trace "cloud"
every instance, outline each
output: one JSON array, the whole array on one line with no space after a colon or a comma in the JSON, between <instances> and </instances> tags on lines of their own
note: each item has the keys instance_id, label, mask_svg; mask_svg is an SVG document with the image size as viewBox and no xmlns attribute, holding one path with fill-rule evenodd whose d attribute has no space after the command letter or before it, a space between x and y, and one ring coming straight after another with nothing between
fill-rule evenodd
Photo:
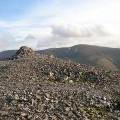
<instances>
[{"instance_id":1,"label":"cloud","mask_svg":"<svg viewBox=\"0 0 120 120\"><path fill-rule=\"evenodd\" d=\"M53 26L52 29L52 33L53 35L57 35L63 37L84 37L88 36L86 37L91 36L91 33L86 30L79 28L75 27L77 28L73 27L67 26Z\"/></svg>"},{"instance_id":2,"label":"cloud","mask_svg":"<svg viewBox=\"0 0 120 120\"><path fill-rule=\"evenodd\" d=\"M58 25L60 26L52 26L52 34L55 35L59 36L65 38L63 37L67 38L74 37L72 38L81 37L91 37L96 36L101 37L111 35L103 28L105 27L100 26L90 27L84 28L86 27L81 28L83 27L80 27L76 26L78 27L72 26L64 26Z\"/></svg>"},{"instance_id":3,"label":"cloud","mask_svg":"<svg viewBox=\"0 0 120 120\"><path fill-rule=\"evenodd\" d=\"M46 36L39 41L38 42L37 48L44 49L56 47L56 48L61 47L67 47L72 46L78 44L87 44L96 45L100 45L104 46L105 42L107 47L108 40L109 41L114 40L114 37L113 39L112 34L107 31L103 26L99 25L87 27L72 26L68 25L70 26L63 25L59 25L55 26L56 25L52 26L51 27L52 31L50 35Z\"/></svg>"},{"instance_id":4,"label":"cloud","mask_svg":"<svg viewBox=\"0 0 120 120\"><path fill-rule=\"evenodd\" d=\"M36 49L36 47L38 43L37 39L33 36L31 35L29 35L25 37L20 40L16 40L16 38L14 38L10 33L8 36L8 33L3 33L5 34L0 34L0 51L13 49L17 49L21 46L25 46L24 45L34 48L32 49Z\"/></svg>"},{"instance_id":5,"label":"cloud","mask_svg":"<svg viewBox=\"0 0 120 120\"><path fill-rule=\"evenodd\" d=\"M9 49L15 49L22 45L27 45L37 49L40 49L52 47L60 47L71 46L77 44L85 44L104 45L112 47L117 46L119 47L119 39L120 35L119 31L120 27L120 15L119 17L118 12L120 9L120 1L118 0L110 0L112 1L106 0L97 0L99 1L91 0L93 1L85 0L54 0L50 1L46 0L41 2L41 1L34 5L30 7L28 2L27 4L28 8L23 15L19 17L19 15L12 21L1 19L0 22L0 50ZM1 30L5 31L5 33L1 33ZM115 44L112 43L114 42Z\"/></svg>"},{"instance_id":6,"label":"cloud","mask_svg":"<svg viewBox=\"0 0 120 120\"><path fill-rule=\"evenodd\" d=\"M18 27L6 29L4 33L2 32L0 35L0 52L1 50L12 49L17 49L21 46L25 45L33 48L34 49L45 49L55 47L67 47L72 46L78 44L83 44L88 43L86 44L103 45L111 44L109 36L110 37L111 37L111 33L105 29L102 25L88 26L87 27L85 26L66 25L62 24L63 25L56 25L41 27L27 27L29 28L24 27L16 28Z\"/></svg>"},{"instance_id":7,"label":"cloud","mask_svg":"<svg viewBox=\"0 0 120 120\"><path fill-rule=\"evenodd\" d=\"M119 49L120 45L120 42L118 38L114 37L94 37L96 36L92 37L80 37L70 38L69 36L69 38L57 36L55 35L51 35L53 36L47 36L41 40L37 42L39 43L37 44L36 48L39 49L44 49L53 48L68 47L79 44L84 44L95 45L109 47L117 48L118 47Z\"/></svg>"}]
</instances>

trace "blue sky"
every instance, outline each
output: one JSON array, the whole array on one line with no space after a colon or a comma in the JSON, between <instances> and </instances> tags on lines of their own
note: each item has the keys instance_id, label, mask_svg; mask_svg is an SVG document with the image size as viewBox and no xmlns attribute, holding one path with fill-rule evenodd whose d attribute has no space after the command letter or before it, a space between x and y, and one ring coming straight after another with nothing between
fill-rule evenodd
<instances>
[{"instance_id":1,"label":"blue sky","mask_svg":"<svg viewBox=\"0 0 120 120\"><path fill-rule=\"evenodd\" d=\"M21 17L25 14L26 11L27 13L27 9L31 9L29 8L31 7L36 4L38 4L36 3L40 0L0 0L0 19L3 20L9 21L10 20L15 20Z\"/></svg>"},{"instance_id":2,"label":"blue sky","mask_svg":"<svg viewBox=\"0 0 120 120\"><path fill-rule=\"evenodd\" d=\"M62 47L71 46L77 44L89 44L103 46L120 48L120 41L119 43L120 35L120 17L119 13L120 9L120 0L0 0L0 51L8 49L18 49L21 45L26 45L35 49L44 49L52 47Z\"/></svg>"}]
</instances>

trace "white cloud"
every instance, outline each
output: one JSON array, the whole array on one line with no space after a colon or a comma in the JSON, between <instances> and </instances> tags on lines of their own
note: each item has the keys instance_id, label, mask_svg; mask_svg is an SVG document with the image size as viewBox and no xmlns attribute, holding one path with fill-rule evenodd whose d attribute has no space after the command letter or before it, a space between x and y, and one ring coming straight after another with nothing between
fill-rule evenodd
<instances>
[{"instance_id":1,"label":"white cloud","mask_svg":"<svg viewBox=\"0 0 120 120\"><path fill-rule=\"evenodd\" d=\"M42 4L43 5L39 4L38 5L30 9L26 12L22 18L18 18L18 20L12 21L6 21L0 20L0 44L0 50L17 48L21 45L28 45L33 47L34 48L39 48L39 49L51 47L57 47L70 46L76 44L90 44L106 46L111 47L120 47L120 41L119 43L120 33L120 18L119 14L120 8L120 1L118 0L65 0L52 0L51 2ZM2 33L1 31L3 31L6 33Z\"/></svg>"},{"instance_id":2,"label":"white cloud","mask_svg":"<svg viewBox=\"0 0 120 120\"><path fill-rule=\"evenodd\" d=\"M50 27L52 28L52 34L44 38L43 39L42 41L38 41L38 43L37 47L41 49L51 48L56 47L67 47L72 46L78 44L86 44L95 45L111 47L115 47L119 46L119 39L117 39L117 37L108 32L105 28L99 25L100 26L88 27L87 28L76 26L78 27L69 26L65 26L59 25L61 26L54 26ZM117 44L112 44L110 43L114 42Z\"/></svg>"},{"instance_id":3,"label":"white cloud","mask_svg":"<svg viewBox=\"0 0 120 120\"><path fill-rule=\"evenodd\" d=\"M54 35L58 35L59 36L68 38L69 37L87 37L91 36L91 33L86 30L76 27L64 26L53 26L52 28L52 32Z\"/></svg>"},{"instance_id":4,"label":"white cloud","mask_svg":"<svg viewBox=\"0 0 120 120\"><path fill-rule=\"evenodd\" d=\"M16 41L16 37L15 39L10 33L9 37L7 33L7 36L6 34L2 35L4 34L0 35L0 51L13 49L17 49L21 46L25 46L24 45L34 48L32 49L36 49L36 47L38 43L38 42L34 36L30 35L29 35L22 39L18 41Z\"/></svg>"},{"instance_id":5,"label":"white cloud","mask_svg":"<svg viewBox=\"0 0 120 120\"><path fill-rule=\"evenodd\" d=\"M72 38L79 37L93 37L91 36L104 37L110 35L110 33L107 33L109 32L105 30L104 27L100 26L101 25L93 27L89 27L85 28L86 27L72 26L64 26L60 25L58 26L52 26L52 31L53 35L57 35L61 37L74 37Z\"/></svg>"}]
</instances>

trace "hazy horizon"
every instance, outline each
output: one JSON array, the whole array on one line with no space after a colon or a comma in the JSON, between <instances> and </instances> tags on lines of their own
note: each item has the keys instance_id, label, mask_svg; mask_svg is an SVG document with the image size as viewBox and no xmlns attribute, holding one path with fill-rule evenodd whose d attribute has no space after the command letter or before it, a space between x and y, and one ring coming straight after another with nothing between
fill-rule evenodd
<instances>
[{"instance_id":1,"label":"hazy horizon","mask_svg":"<svg viewBox=\"0 0 120 120\"><path fill-rule=\"evenodd\" d=\"M17 49L21 46L25 45L33 48L34 49L43 49L52 48L67 47L72 46L78 44L84 44L100 46L116 48L120 48L120 43L119 39L120 37L119 33L120 27L120 17L118 12L120 11L120 1L118 0L81 0L0 0L0 51L15 49Z\"/></svg>"}]
</instances>

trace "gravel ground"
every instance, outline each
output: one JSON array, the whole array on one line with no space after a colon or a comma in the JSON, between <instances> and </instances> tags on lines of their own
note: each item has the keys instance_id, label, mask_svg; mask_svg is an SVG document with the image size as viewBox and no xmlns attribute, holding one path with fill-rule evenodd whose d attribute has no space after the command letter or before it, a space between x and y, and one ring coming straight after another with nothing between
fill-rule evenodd
<instances>
[{"instance_id":1,"label":"gravel ground","mask_svg":"<svg viewBox=\"0 0 120 120\"><path fill-rule=\"evenodd\" d=\"M0 61L0 120L120 120L120 72L113 72L104 68L98 68L94 66L78 64L74 62L60 59L53 56L41 55L34 53L31 49L24 46L20 48L15 55L10 58L4 61Z\"/></svg>"}]
</instances>

